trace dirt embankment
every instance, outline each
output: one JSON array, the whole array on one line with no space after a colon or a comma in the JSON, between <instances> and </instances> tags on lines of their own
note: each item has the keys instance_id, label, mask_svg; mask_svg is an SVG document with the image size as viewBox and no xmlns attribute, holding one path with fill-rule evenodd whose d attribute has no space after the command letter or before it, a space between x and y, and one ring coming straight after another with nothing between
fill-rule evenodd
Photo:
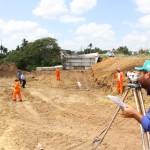
<instances>
[{"instance_id":1,"label":"dirt embankment","mask_svg":"<svg viewBox=\"0 0 150 150\"><path fill-rule=\"evenodd\" d=\"M16 75L16 74L18 70L15 64L13 63L2 63L4 64L0 64L0 76L3 77L11 77L12 75Z\"/></svg>"},{"instance_id":2,"label":"dirt embankment","mask_svg":"<svg viewBox=\"0 0 150 150\"><path fill-rule=\"evenodd\" d=\"M124 73L125 74L130 71L135 71L134 67L137 66L142 66L146 59L147 58L134 58L128 57L130 58L109 58L102 61L93 66L88 72L89 82L91 87L99 89L101 91L107 95L109 94L116 95L118 94L116 88L116 82L114 76L117 70L117 68L121 68L121 69ZM142 93L145 101L146 107L149 107L149 98L146 93L145 90L142 90ZM128 87L127 84L129 83L129 79L125 76L124 81L124 92L126 91ZM132 93L131 91L128 95L129 99L133 99L134 98Z\"/></svg>"},{"instance_id":3,"label":"dirt embankment","mask_svg":"<svg viewBox=\"0 0 150 150\"><path fill-rule=\"evenodd\" d=\"M89 70L89 80L91 80L90 84L91 86L99 88L104 91L108 91L114 93L116 91L114 87L115 87L115 82L114 75L117 71L117 68L121 68L121 72L122 70L124 73L124 74L129 71L135 71L134 67L137 66L142 66L144 62L147 59L143 58L109 58L107 59L106 59L101 62L100 62L93 66L91 70ZM126 76L125 78L124 87L129 82Z\"/></svg>"},{"instance_id":4,"label":"dirt embankment","mask_svg":"<svg viewBox=\"0 0 150 150\"><path fill-rule=\"evenodd\" d=\"M130 71L134 71L134 67L137 66L142 66L144 62L147 59L141 58L109 58L105 60L102 60L104 61L98 63L92 67L92 72L91 70L92 76L98 85L99 84L102 82L111 83L111 82L113 78L114 73L116 73L118 67L119 68L124 72L124 73Z\"/></svg>"}]
</instances>

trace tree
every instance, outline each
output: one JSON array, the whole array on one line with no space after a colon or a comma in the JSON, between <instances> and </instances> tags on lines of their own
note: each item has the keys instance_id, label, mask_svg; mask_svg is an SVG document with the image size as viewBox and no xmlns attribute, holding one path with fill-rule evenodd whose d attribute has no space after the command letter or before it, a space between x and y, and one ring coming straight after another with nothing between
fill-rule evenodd
<instances>
[{"instance_id":1,"label":"tree","mask_svg":"<svg viewBox=\"0 0 150 150\"><path fill-rule=\"evenodd\" d=\"M48 37L46 38L39 39L33 42L26 42L26 40L23 40L23 42L21 45L21 50L18 49L20 49L19 46L13 51L8 54L7 59L8 61L15 62L20 69L24 69L31 70L36 68L34 67L41 66L51 66L61 64L60 53L60 48L57 43L55 39Z\"/></svg>"},{"instance_id":2,"label":"tree","mask_svg":"<svg viewBox=\"0 0 150 150\"><path fill-rule=\"evenodd\" d=\"M1 44L0 47L0 51L1 51L0 55L0 59L7 57L5 56L7 53L8 49Z\"/></svg>"},{"instance_id":3,"label":"tree","mask_svg":"<svg viewBox=\"0 0 150 150\"><path fill-rule=\"evenodd\" d=\"M4 46L1 44L0 49L2 55L4 47Z\"/></svg>"},{"instance_id":4,"label":"tree","mask_svg":"<svg viewBox=\"0 0 150 150\"><path fill-rule=\"evenodd\" d=\"M88 47L90 48L90 54L91 52L92 46L93 46L91 42Z\"/></svg>"},{"instance_id":5,"label":"tree","mask_svg":"<svg viewBox=\"0 0 150 150\"><path fill-rule=\"evenodd\" d=\"M90 47L90 49L91 49L93 45L92 44L91 42L88 47Z\"/></svg>"},{"instance_id":6,"label":"tree","mask_svg":"<svg viewBox=\"0 0 150 150\"><path fill-rule=\"evenodd\" d=\"M129 55L133 54L128 50L127 46L120 46L116 51L115 49L115 53L120 54Z\"/></svg>"},{"instance_id":7,"label":"tree","mask_svg":"<svg viewBox=\"0 0 150 150\"><path fill-rule=\"evenodd\" d=\"M142 54L149 55L150 53L149 49L140 49L139 51L138 49L138 54Z\"/></svg>"},{"instance_id":8,"label":"tree","mask_svg":"<svg viewBox=\"0 0 150 150\"><path fill-rule=\"evenodd\" d=\"M20 49L23 50L25 50L26 46L28 45L28 41L25 39L23 39L22 42Z\"/></svg>"},{"instance_id":9,"label":"tree","mask_svg":"<svg viewBox=\"0 0 150 150\"><path fill-rule=\"evenodd\" d=\"M16 48L16 51L20 51L20 49L19 44Z\"/></svg>"},{"instance_id":10,"label":"tree","mask_svg":"<svg viewBox=\"0 0 150 150\"><path fill-rule=\"evenodd\" d=\"M8 51L7 47L6 49L5 47L3 50L4 55L6 55Z\"/></svg>"}]
</instances>

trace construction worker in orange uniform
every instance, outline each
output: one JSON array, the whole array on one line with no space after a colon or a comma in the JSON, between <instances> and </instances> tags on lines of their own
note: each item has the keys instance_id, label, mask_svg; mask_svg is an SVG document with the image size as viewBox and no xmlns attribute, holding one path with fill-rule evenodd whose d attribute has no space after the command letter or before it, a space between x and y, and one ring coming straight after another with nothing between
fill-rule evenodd
<instances>
[{"instance_id":1,"label":"construction worker in orange uniform","mask_svg":"<svg viewBox=\"0 0 150 150\"><path fill-rule=\"evenodd\" d=\"M122 73L120 68L118 68L117 70L117 74L116 72L114 76L116 78L116 82L117 88L118 93L121 94L123 93L123 84L124 76L123 71Z\"/></svg>"},{"instance_id":2,"label":"construction worker in orange uniform","mask_svg":"<svg viewBox=\"0 0 150 150\"><path fill-rule=\"evenodd\" d=\"M60 80L60 71L58 67L56 70L56 79L59 80Z\"/></svg>"},{"instance_id":3,"label":"construction worker in orange uniform","mask_svg":"<svg viewBox=\"0 0 150 150\"><path fill-rule=\"evenodd\" d=\"M19 101L22 101L21 91L20 88L21 90L19 79L16 79L15 82L16 83L12 86L14 87L13 94L13 100L16 101L16 95L18 95L19 99Z\"/></svg>"}]
</instances>

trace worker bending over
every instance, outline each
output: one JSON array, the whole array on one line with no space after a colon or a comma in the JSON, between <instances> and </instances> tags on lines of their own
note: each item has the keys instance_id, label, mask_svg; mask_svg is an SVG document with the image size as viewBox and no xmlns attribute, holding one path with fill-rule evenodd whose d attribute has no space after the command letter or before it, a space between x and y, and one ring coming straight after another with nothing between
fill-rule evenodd
<instances>
[{"instance_id":1,"label":"worker bending over","mask_svg":"<svg viewBox=\"0 0 150 150\"><path fill-rule=\"evenodd\" d=\"M120 94L124 93L123 92L123 84L124 76L123 71L122 73L120 68L118 68L117 70L117 74L116 72L114 76L116 78L117 92Z\"/></svg>"},{"instance_id":2,"label":"worker bending over","mask_svg":"<svg viewBox=\"0 0 150 150\"><path fill-rule=\"evenodd\" d=\"M16 101L16 95L18 95L19 99L19 101L22 101L21 90L19 89L21 89L19 80L17 79L16 78L15 83L13 86L14 90L13 91L13 100Z\"/></svg>"},{"instance_id":3,"label":"worker bending over","mask_svg":"<svg viewBox=\"0 0 150 150\"><path fill-rule=\"evenodd\" d=\"M56 80L60 80L60 71L58 67L56 70Z\"/></svg>"}]
</instances>

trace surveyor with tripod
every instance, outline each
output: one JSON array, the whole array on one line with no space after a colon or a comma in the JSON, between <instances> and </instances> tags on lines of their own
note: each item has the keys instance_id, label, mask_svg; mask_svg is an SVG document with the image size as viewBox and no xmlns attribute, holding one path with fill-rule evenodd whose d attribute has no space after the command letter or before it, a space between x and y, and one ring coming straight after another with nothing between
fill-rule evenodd
<instances>
[{"instance_id":1,"label":"surveyor with tripod","mask_svg":"<svg viewBox=\"0 0 150 150\"><path fill-rule=\"evenodd\" d=\"M94 139L93 143L97 143L96 150L100 145L104 139L116 117L120 109L124 110L123 111L124 116L130 118L134 118L140 123L140 127L142 143L143 150L150 150L150 109L146 114L145 107L141 90L141 88L144 88L147 92L149 96L150 94L150 60L147 60L142 67L136 67L134 68L140 72L127 72L126 75L128 78L130 82L127 85L127 89L125 93L124 97L121 101L118 96L112 99L112 100L119 105L119 106L113 116L107 127ZM130 106L127 106L124 102L130 90L132 90L136 106L136 109ZM111 97L109 96L108 96L109 98Z\"/></svg>"},{"instance_id":2,"label":"surveyor with tripod","mask_svg":"<svg viewBox=\"0 0 150 150\"><path fill-rule=\"evenodd\" d=\"M131 118L135 118L142 126L145 131L149 131L150 133L150 107L147 113L145 114L147 115L143 115L140 113L134 108L130 106L126 107L128 108L123 108L123 113L125 117ZM141 85L141 87L145 89L146 90L148 95L150 95L150 60L146 60L142 67L135 67L136 70L140 71L140 75L138 80Z\"/></svg>"}]
</instances>

